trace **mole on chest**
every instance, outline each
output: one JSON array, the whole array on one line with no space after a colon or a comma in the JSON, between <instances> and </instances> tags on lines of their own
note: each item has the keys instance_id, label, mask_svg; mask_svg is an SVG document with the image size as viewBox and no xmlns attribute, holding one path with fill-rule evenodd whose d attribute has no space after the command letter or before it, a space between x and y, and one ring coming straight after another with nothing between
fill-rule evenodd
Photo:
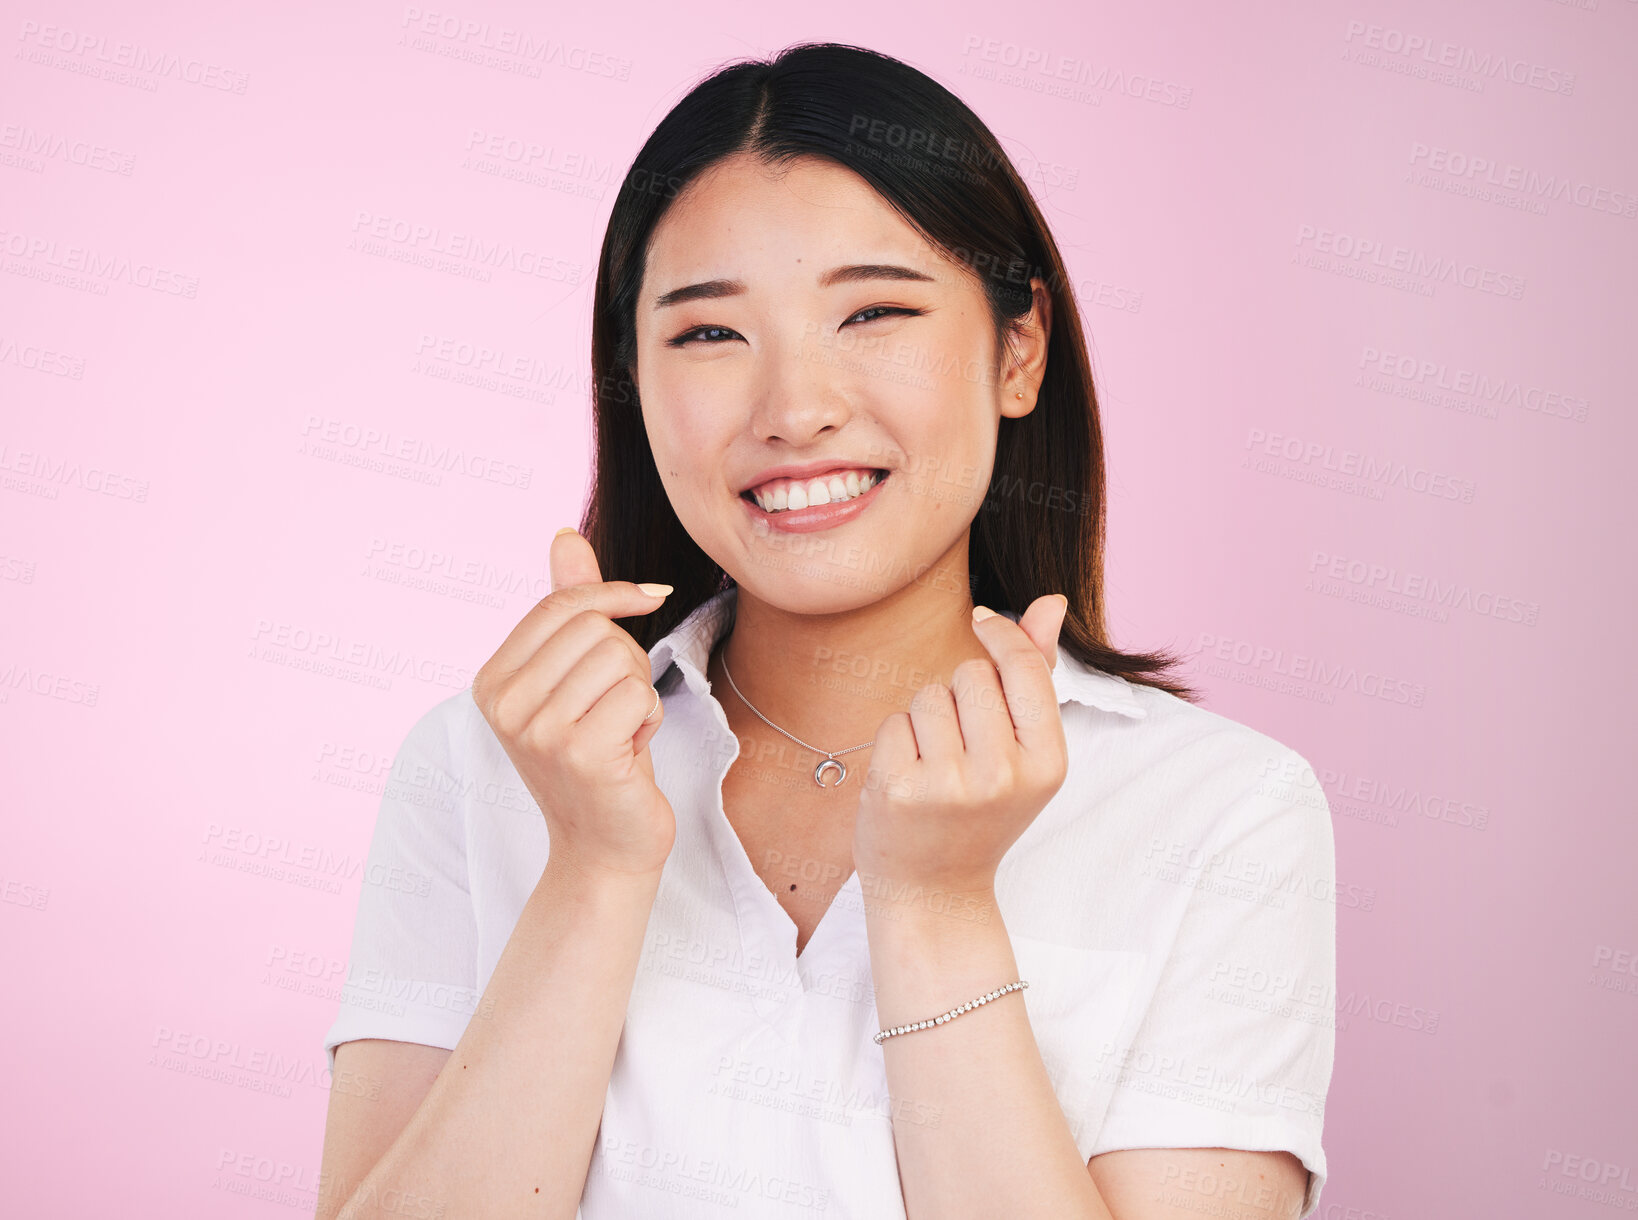
<instances>
[{"instance_id":1,"label":"mole on chest","mask_svg":"<svg viewBox=\"0 0 1638 1220\"><path fill-rule=\"evenodd\" d=\"M853 870L851 832L841 842L836 835L829 838L789 833L789 828L745 827L736 824L735 829L755 870L773 891L834 891L842 885Z\"/></svg>"},{"instance_id":2,"label":"mole on chest","mask_svg":"<svg viewBox=\"0 0 1638 1220\"><path fill-rule=\"evenodd\" d=\"M801 930L816 923L853 871L851 815L845 825L836 822L834 807L816 806L807 802L789 802L782 808L770 808L771 802L754 799L747 805L731 799L725 787L725 812L738 837L754 870Z\"/></svg>"}]
</instances>

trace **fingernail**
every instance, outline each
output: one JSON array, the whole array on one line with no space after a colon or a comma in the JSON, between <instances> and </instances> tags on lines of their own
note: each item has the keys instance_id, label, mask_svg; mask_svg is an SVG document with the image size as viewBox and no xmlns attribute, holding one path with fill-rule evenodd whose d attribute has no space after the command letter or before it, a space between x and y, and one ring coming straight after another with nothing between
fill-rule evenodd
<instances>
[{"instance_id":1,"label":"fingernail","mask_svg":"<svg viewBox=\"0 0 1638 1220\"><path fill-rule=\"evenodd\" d=\"M641 583L637 587L646 594L656 597L664 597L673 592L673 586L661 583Z\"/></svg>"},{"instance_id":2,"label":"fingernail","mask_svg":"<svg viewBox=\"0 0 1638 1220\"><path fill-rule=\"evenodd\" d=\"M566 533L575 533L578 531L572 526L566 526L559 529L554 536L555 537L561 536Z\"/></svg>"},{"instance_id":3,"label":"fingernail","mask_svg":"<svg viewBox=\"0 0 1638 1220\"><path fill-rule=\"evenodd\" d=\"M972 614L974 622L983 620L995 614L996 612L980 605L974 607Z\"/></svg>"}]
</instances>

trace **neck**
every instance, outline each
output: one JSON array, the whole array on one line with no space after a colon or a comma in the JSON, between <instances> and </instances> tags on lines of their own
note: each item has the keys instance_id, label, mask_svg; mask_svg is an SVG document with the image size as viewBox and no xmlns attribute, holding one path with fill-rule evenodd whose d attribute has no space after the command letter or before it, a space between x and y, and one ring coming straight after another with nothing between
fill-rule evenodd
<instances>
[{"instance_id":1,"label":"neck","mask_svg":"<svg viewBox=\"0 0 1638 1220\"><path fill-rule=\"evenodd\" d=\"M768 752L767 766L809 773L821 758L763 723L756 712L820 751L841 751L873 741L885 717L909 710L918 689L929 683L948 683L957 664L989 655L973 631L965 565L954 579L935 578L933 573L876 602L836 614L802 614L773 606L740 586L732 628L713 652L707 675L736 736ZM861 774L873 752L865 748L846 755L844 760ZM733 680L731 687L722 666L724 655Z\"/></svg>"}]
</instances>

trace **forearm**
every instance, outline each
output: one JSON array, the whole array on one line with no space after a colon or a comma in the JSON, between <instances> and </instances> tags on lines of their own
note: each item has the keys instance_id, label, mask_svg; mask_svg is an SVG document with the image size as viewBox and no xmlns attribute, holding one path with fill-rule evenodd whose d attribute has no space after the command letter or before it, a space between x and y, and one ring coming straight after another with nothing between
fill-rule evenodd
<instances>
[{"instance_id":1,"label":"forearm","mask_svg":"<svg viewBox=\"0 0 1638 1220\"><path fill-rule=\"evenodd\" d=\"M1029 1024L1022 991L1015 991L938 1026L887 1038L882 1044L889 1090L894 1102L894 1134L903 1192L909 1219L1009 1216L1112 1220L1074 1143ZM1018 979L1016 959L991 889L970 894L960 916L878 897L867 903L867 930L880 1027L885 1029L934 1017Z\"/></svg>"},{"instance_id":2,"label":"forearm","mask_svg":"<svg viewBox=\"0 0 1638 1220\"><path fill-rule=\"evenodd\" d=\"M573 1218L581 1198L659 875L630 878L591 877L554 856L525 906L468 1028L405 1130L353 1195L337 1220L392 1215L385 1203L405 1191L442 1203L444 1216Z\"/></svg>"}]
</instances>

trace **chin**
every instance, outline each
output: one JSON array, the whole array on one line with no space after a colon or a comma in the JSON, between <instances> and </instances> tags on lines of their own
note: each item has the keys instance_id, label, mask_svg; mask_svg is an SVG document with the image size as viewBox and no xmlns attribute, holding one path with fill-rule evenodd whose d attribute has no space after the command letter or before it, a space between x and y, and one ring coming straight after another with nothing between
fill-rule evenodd
<instances>
[{"instance_id":1,"label":"chin","mask_svg":"<svg viewBox=\"0 0 1638 1220\"><path fill-rule=\"evenodd\" d=\"M760 601L790 614L818 616L845 613L873 604L893 591L880 577L819 554L813 558L783 557L788 562L757 565L755 571L743 574L731 572L742 591L750 593Z\"/></svg>"}]
</instances>

